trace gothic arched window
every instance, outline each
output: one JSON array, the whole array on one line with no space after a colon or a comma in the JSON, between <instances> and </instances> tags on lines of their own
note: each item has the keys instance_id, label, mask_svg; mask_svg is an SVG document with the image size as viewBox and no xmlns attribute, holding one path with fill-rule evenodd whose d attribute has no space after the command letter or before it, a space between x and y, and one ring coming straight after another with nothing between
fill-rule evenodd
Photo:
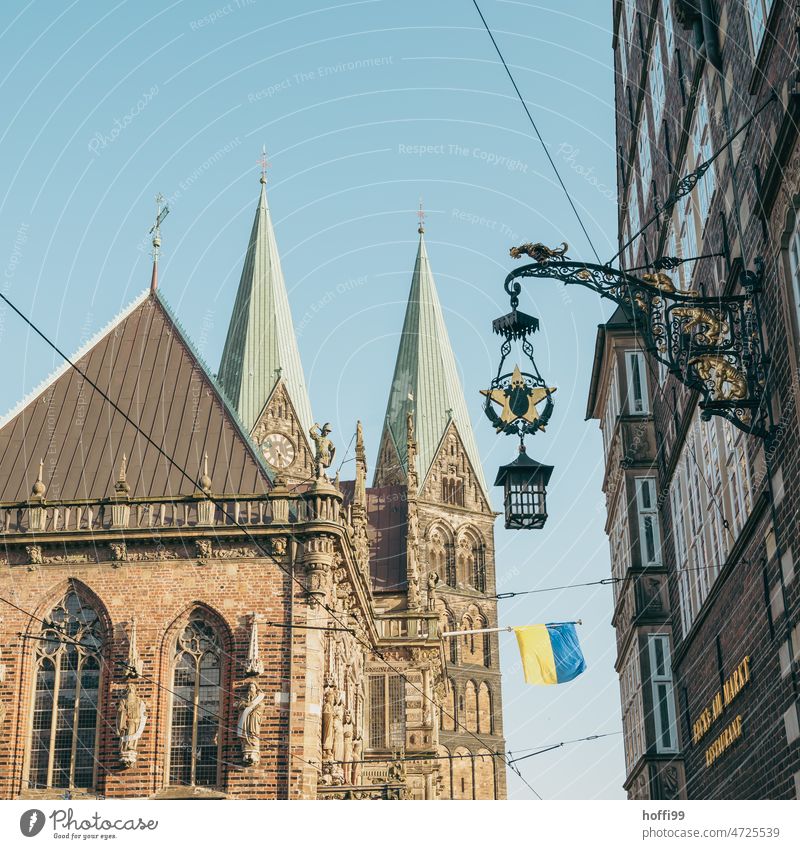
<instances>
[{"instance_id":1,"label":"gothic arched window","mask_svg":"<svg viewBox=\"0 0 800 849\"><path fill-rule=\"evenodd\" d=\"M169 784L177 785L217 786L219 782L219 756L221 721L222 646L217 629L199 612L194 614L177 639L174 662L170 732Z\"/></svg>"},{"instance_id":2,"label":"gothic arched window","mask_svg":"<svg viewBox=\"0 0 800 849\"><path fill-rule=\"evenodd\" d=\"M474 540L471 547L472 569L471 584L477 591L485 593L486 591L485 546L480 540Z\"/></svg>"},{"instance_id":3,"label":"gothic arched window","mask_svg":"<svg viewBox=\"0 0 800 849\"><path fill-rule=\"evenodd\" d=\"M71 588L45 619L37 646L34 699L28 783L31 788L93 789L96 782L96 756L99 718L98 705L100 690L101 653L104 631L97 612Z\"/></svg>"}]
</instances>

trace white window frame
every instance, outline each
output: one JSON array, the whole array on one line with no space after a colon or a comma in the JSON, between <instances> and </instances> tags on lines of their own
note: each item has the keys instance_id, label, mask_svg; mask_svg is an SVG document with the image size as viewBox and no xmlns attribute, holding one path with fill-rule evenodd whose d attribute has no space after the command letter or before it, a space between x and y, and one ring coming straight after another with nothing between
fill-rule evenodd
<instances>
[{"instance_id":1,"label":"white window frame","mask_svg":"<svg viewBox=\"0 0 800 849\"><path fill-rule=\"evenodd\" d=\"M648 72L653 120L653 137L657 142L663 117L666 93L665 69L662 56L660 31L656 29L651 50L650 65Z\"/></svg>"},{"instance_id":2,"label":"white window frame","mask_svg":"<svg viewBox=\"0 0 800 849\"><path fill-rule=\"evenodd\" d=\"M656 566L661 564L661 537L659 520L656 481L654 477L636 477L635 482L641 561L644 566ZM653 556L650 558L647 543L647 536L648 520L652 536Z\"/></svg>"},{"instance_id":3,"label":"white window frame","mask_svg":"<svg viewBox=\"0 0 800 849\"><path fill-rule=\"evenodd\" d=\"M667 56L667 68L671 67L674 51L674 23L671 5L671 0L662 0L663 23L664 27L665 41Z\"/></svg>"},{"instance_id":4,"label":"white window frame","mask_svg":"<svg viewBox=\"0 0 800 849\"><path fill-rule=\"evenodd\" d=\"M668 635L650 634L648 640L655 739L655 745L657 753L675 753L678 749L677 725L669 645ZM664 729L668 735L669 742L665 743L663 739ZM658 662L659 646L661 651L661 663ZM666 705L666 717L662 712Z\"/></svg>"},{"instance_id":5,"label":"white window frame","mask_svg":"<svg viewBox=\"0 0 800 849\"><path fill-rule=\"evenodd\" d=\"M637 143L639 174L642 190L643 205L646 206L648 201L653 172L652 163L652 156L649 121L646 110L643 108L642 110ZM638 231L638 226L634 232Z\"/></svg>"},{"instance_id":6,"label":"white window frame","mask_svg":"<svg viewBox=\"0 0 800 849\"><path fill-rule=\"evenodd\" d=\"M772 8L774 0L747 0L747 8L749 24L749 28L752 41L753 53L754 61L757 57L765 37L768 18Z\"/></svg>"},{"instance_id":7,"label":"white window frame","mask_svg":"<svg viewBox=\"0 0 800 849\"><path fill-rule=\"evenodd\" d=\"M710 117L707 97L705 92L702 88L698 94L694 114L692 135L694 151L694 168L709 160L713 154L711 134ZM715 167L713 162L698 182L696 187L698 212L701 225L701 231L705 229L713 201L716 186Z\"/></svg>"},{"instance_id":8,"label":"white window frame","mask_svg":"<svg viewBox=\"0 0 800 849\"><path fill-rule=\"evenodd\" d=\"M635 350L625 350L625 367L627 386L626 411L628 415L648 415L650 411L646 364L644 352ZM637 395L642 409L636 409ZM638 388L636 378L638 372Z\"/></svg>"},{"instance_id":9,"label":"white window frame","mask_svg":"<svg viewBox=\"0 0 800 849\"><path fill-rule=\"evenodd\" d=\"M795 317L795 334L800 334L800 210L796 210L794 225L787 250L789 259L790 273L792 293L794 303Z\"/></svg>"}]
</instances>

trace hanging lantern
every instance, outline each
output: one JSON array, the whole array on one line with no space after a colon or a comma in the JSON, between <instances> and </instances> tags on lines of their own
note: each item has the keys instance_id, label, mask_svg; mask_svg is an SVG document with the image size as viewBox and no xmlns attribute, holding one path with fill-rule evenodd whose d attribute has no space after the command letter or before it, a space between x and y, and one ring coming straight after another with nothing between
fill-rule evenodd
<instances>
[{"instance_id":1,"label":"hanging lantern","mask_svg":"<svg viewBox=\"0 0 800 849\"><path fill-rule=\"evenodd\" d=\"M512 462L499 468L494 486L504 486L505 529L541 529L547 520L546 495L546 488L553 470L552 466L542 464L528 457L523 443L519 449L519 456Z\"/></svg>"}]
</instances>

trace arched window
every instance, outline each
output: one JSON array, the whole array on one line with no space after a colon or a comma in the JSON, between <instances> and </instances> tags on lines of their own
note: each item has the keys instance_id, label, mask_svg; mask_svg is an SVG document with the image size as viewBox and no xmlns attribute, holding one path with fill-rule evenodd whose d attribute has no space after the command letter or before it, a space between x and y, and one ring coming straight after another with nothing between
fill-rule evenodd
<instances>
[{"instance_id":1,"label":"arched window","mask_svg":"<svg viewBox=\"0 0 800 849\"><path fill-rule=\"evenodd\" d=\"M98 731L101 657L104 630L96 611L71 588L45 619L37 648L34 699L28 784L32 788L93 789L96 783L96 755Z\"/></svg>"},{"instance_id":2,"label":"arched window","mask_svg":"<svg viewBox=\"0 0 800 849\"><path fill-rule=\"evenodd\" d=\"M491 634L487 632L482 633L483 649L483 665L488 668L491 667ZM488 628L488 622L484 620L481 624L481 628Z\"/></svg>"},{"instance_id":3,"label":"arched window","mask_svg":"<svg viewBox=\"0 0 800 849\"><path fill-rule=\"evenodd\" d=\"M175 649L171 707L169 781L171 785L217 786L219 782L219 758L221 719L221 695L222 647L218 632L201 612L196 612L179 635Z\"/></svg>"},{"instance_id":4,"label":"arched window","mask_svg":"<svg viewBox=\"0 0 800 849\"><path fill-rule=\"evenodd\" d=\"M457 637L448 637L449 647L449 660L451 664L456 665L458 664L458 641ZM447 627L448 631L455 631L457 630L455 618L448 612L447 619Z\"/></svg>"},{"instance_id":5,"label":"arched window","mask_svg":"<svg viewBox=\"0 0 800 849\"><path fill-rule=\"evenodd\" d=\"M472 571L471 582L473 587L478 591L484 593L486 592L485 547L481 540L473 540L471 551L472 559Z\"/></svg>"}]
</instances>

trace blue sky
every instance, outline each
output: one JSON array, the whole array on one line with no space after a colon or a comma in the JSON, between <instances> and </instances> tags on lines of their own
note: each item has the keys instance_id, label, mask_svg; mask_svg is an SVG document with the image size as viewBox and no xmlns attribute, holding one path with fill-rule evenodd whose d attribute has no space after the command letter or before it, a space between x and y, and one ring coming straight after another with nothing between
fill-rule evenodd
<instances>
[{"instance_id":1,"label":"blue sky","mask_svg":"<svg viewBox=\"0 0 800 849\"><path fill-rule=\"evenodd\" d=\"M270 155L269 198L315 415L332 423L343 446L361 417L373 466L416 250L416 204L424 197L428 248L487 475L514 457L514 440L497 436L481 414L479 393L496 369L499 349L489 322L509 308L501 283L512 265L507 248L525 241L570 242L572 256L591 259L591 253L469 0L268 3L264 0L44 4L8 2L0 28L0 86L6 119L1 127L0 288L66 350L72 352L149 283L148 233L158 190L170 199L171 212L164 225L160 287L212 369L216 371L259 191L257 159L264 143ZM592 293L541 281L527 283L520 305L543 322L535 347L540 371L558 390L551 426L529 444L529 454L554 465L547 527L537 533L497 531L497 572L500 592L599 580L609 574L602 492L602 445L596 422L584 422L596 327L609 312ZM482 6L604 262L616 252L611 0L564 4L484 0ZM507 742L513 752L621 728L610 586L537 594L500 602L501 625L580 618L588 671L569 685L538 689L523 684L513 635L501 635ZM624 773L621 736L566 747L522 762L522 773L544 798L621 798ZM59 362L12 314L0 307L0 414L38 384ZM530 791L510 773L509 797L531 798Z\"/></svg>"}]
</instances>

